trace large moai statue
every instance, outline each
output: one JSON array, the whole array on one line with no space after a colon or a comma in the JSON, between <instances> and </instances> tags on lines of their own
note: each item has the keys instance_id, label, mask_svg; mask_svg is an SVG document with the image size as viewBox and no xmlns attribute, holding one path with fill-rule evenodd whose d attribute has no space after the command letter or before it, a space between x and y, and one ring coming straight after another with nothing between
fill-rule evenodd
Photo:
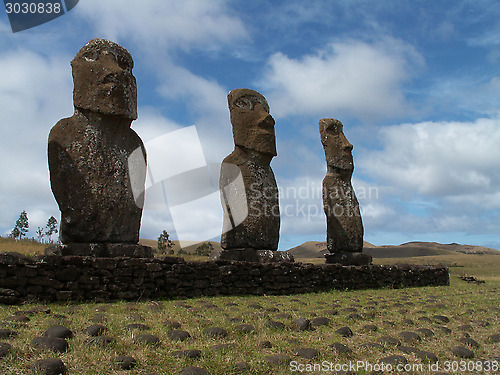
<instances>
[{"instance_id":1,"label":"large moai statue","mask_svg":"<svg viewBox=\"0 0 500 375\"><path fill-rule=\"evenodd\" d=\"M71 62L74 84L74 113L72 117L61 119L51 130L48 141L48 157L51 187L61 212L60 239L63 245L47 252L57 252L63 255L116 256L148 257L152 255L151 248L138 245L144 194L134 197L133 187L144 186L146 174L146 152L142 141L130 127L133 120L137 119L137 93L136 80L132 73L133 59L128 51L114 42L101 39L95 39L88 42L77 54ZM129 157L136 150L141 150L144 163L129 164Z\"/></svg>"},{"instance_id":2,"label":"large moai statue","mask_svg":"<svg viewBox=\"0 0 500 375\"><path fill-rule=\"evenodd\" d=\"M333 119L321 119L318 124L327 164L327 172L323 182L323 201L327 222L327 245L328 253L324 255L327 263L339 263L345 265L362 265L371 263L371 256L362 252L363 248L363 226L358 201L355 195L351 182L354 166L352 152L353 147L346 138L343 132L343 126L340 121Z\"/></svg>"},{"instance_id":3,"label":"large moai statue","mask_svg":"<svg viewBox=\"0 0 500 375\"><path fill-rule=\"evenodd\" d=\"M234 151L223 160L221 168L220 185L221 199L224 213L223 230L221 237L222 252L220 259L259 262L293 261L293 257L286 253L277 251L279 238L280 220L278 190L274 174L270 165L272 158L277 155L274 128L275 123L266 100L260 93L249 89L235 89L228 94L228 102L235 146Z\"/></svg>"}]
</instances>

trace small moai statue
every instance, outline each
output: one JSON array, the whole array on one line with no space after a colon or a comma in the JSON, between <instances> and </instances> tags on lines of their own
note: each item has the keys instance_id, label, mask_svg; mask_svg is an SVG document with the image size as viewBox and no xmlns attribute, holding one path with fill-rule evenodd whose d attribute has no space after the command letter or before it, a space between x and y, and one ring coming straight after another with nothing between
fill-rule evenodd
<instances>
[{"instance_id":1,"label":"small moai statue","mask_svg":"<svg viewBox=\"0 0 500 375\"><path fill-rule=\"evenodd\" d=\"M82 48L71 62L74 84L74 113L72 117L61 119L51 130L48 140L48 158L51 187L61 213L60 239L63 245L46 249L46 253L56 253L64 255L149 257L153 254L151 248L138 245L144 195L134 196L133 187L144 186L146 174L146 152L140 137L130 128L133 120L137 119L137 93L136 80L132 73L133 59L128 51L114 42L101 39L93 39ZM135 150L141 150L143 163L130 164L129 158Z\"/></svg>"},{"instance_id":2,"label":"small moai statue","mask_svg":"<svg viewBox=\"0 0 500 375\"><path fill-rule=\"evenodd\" d=\"M326 263L339 263L345 265L361 265L370 264L372 259L370 255L363 253L363 226L358 201L351 183L351 179L354 169L352 151L353 147L346 138L343 132L343 126L340 121L333 119L321 119L318 124L327 164L327 172L323 182L323 199L324 209L327 220L327 246Z\"/></svg>"},{"instance_id":3,"label":"small moai statue","mask_svg":"<svg viewBox=\"0 0 500 375\"><path fill-rule=\"evenodd\" d=\"M270 165L272 158L277 155L274 129L275 123L266 100L260 93L249 89L234 89L228 95L228 102L235 146L234 151L223 160L219 185L224 215L221 239L222 251L218 258L228 260L259 262L293 261L293 257L285 252L277 251L280 225L279 196L275 177Z\"/></svg>"}]
</instances>

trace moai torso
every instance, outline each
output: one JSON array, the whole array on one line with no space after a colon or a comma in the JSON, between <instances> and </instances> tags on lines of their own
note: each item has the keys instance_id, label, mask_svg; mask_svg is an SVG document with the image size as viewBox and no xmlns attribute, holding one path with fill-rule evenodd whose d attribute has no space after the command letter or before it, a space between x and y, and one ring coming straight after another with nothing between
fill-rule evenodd
<instances>
[{"instance_id":1,"label":"moai torso","mask_svg":"<svg viewBox=\"0 0 500 375\"><path fill-rule=\"evenodd\" d=\"M363 226L358 202L351 183L351 179L354 168L352 153L352 146L348 141L342 131L343 126L340 121L332 119L322 119L319 123L321 139L325 152L327 164L327 173L323 181L323 201L325 213L327 220L327 245L329 253L350 252L361 252L363 247Z\"/></svg>"},{"instance_id":2,"label":"moai torso","mask_svg":"<svg viewBox=\"0 0 500 375\"><path fill-rule=\"evenodd\" d=\"M129 168L129 157L137 149L141 150L145 162L146 155L143 143L139 137L130 127L132 121L137 118L136 105L136 83L132 73L133 61L127 50L112 42L95 38L82 48L72 62L74 82L74 98L75 112L72 117L60 120L52 129L49 136L48 152L51 186L55 197L61 211L61 227L60 234L62 243L138 243L144 194L134 197L132 185L144 185L146 172L145 164Z\"/></svg>"},{"instance_id":3,"label":"moai torso","mask_svg":"<svg viewBox=\"0 0 500 375\"><path fill-rule=\"evenodd\" d=\"M222 249L240 249L249 248L259 250L276 250L278 246L280 221L278 190L274 174L270 166L271 159L276 155L274 128L274 121L269 112L269 107L264 97L257 92L247 89L237 89L230 92L228 99L235 144L235 150L223 160L221 169L220 188L224 215L223 232L221 238Z\"/></svg>"}]
</instances>

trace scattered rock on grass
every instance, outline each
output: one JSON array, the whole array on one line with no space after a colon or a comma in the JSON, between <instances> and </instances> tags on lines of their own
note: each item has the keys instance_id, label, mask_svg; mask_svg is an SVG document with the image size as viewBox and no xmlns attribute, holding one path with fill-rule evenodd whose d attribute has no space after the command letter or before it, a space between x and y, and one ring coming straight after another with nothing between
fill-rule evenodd
<instances>
[{"instance_id":1,"label":"scattered rock on grass","mask_svg":"<svg viewBox=\"0 0 500 375\"><path fill-rule=\"evenodd\" d=\"M334 343L329 346L336 351L339 355L345 354L349 354L353 351L348 347L340 343Z\"/></svg>"},{"instance_id":2,"label":"scattered rock on grass","mask_svg":"<svg viewBox=\"0 0 500 375\"><path fill-rule=\"evenodd\" d=\"M378 327L375 325L367 324L369 325L365 325L361 328L365 331L368 332L374 332L378 331Z\"/></svg>"},{"instance_id":3,"label":"scattered rock on grass","mask_svg":"<svg viewBox=\"0 0 500 375\"><path fill-rule=\"evenodd\" d=\"M321 326L325 326L329 325L330 321L330 319L326 317L319 317L312 319L311 324L311 325L315 327Z\"/></svg>"},{"instance_id":4,"label":"scattered rock on grass","mask_svg":"<svg viewBox=\"0 0 500 375\"><path fill-rule=\"evenodd\" d=\"M462 325L458 327L457 328L457 329L463 331L468 332L472 331L472 326L468 324L464 324L466 325Z\"/></svg>"},{"instance_id":5,"label":"scattered rock on grass","mask_svg":"<svg viewBox=\"0 0 500 375\"><path fill-rule=\"evenodd\" d=\"M407 343L414 343L422 340L421 339L421 338L417 333L408 331L403 331L398 334L399 336L402 340L403 341Z\"/></svg>"},{"instance_id":6,"label":"scattered rock on grass","mask_svg":"<svg viewBox=\"0 0 500 375\"><path fill-rule=\"evenodd\" d=\"M176 321L171 320L167 320L163 322L163 325L166 327L174 329L178 329L181 328L181 323L180 323Z\"/></svg>"},{"instance_id":7,"label":"scattered rock on grass","mask_svg":"<svg viewBox=\"0 0 500 375\"><path fill-rule=\"evenodd\" d=\"M265 357L264 359L266 362L272 365L277 365L286 364L290 362L290 358L282 354L275 354Z\"/></svg>"},{"instance_id":8,"label":"scattered rock on grass","mask_svg":"<svg viewBox=\"0 0 500 375\"><path fill-rule=\"evenodd\" d=\"M238 333L250 333L254 331L255 331L255 327L251 325L247 324L242 324L235 327L234 326L234 330Z\"/></svg>"},{"instance_id":9,"label":"scattered rock on grass","mask_svg":"<svg viewBox=\"0 0 500 375\"><path fill-rule=\"evenodd\" d=\"M65 339L71 339L73 336L73 332L69 329L61 325L55 325L50 327L45 331L44 335L48 337L55 337Z\"/></svg>"},{"instance_id":10,"label":"scattered rock on grass","mask_svg":"<svg viewBox=\"0 0 500 375\"><path fill-rule=\"evenodd\" d=\"M500 341L500 334L493 334L488 337L488 341L492 343L499 343Z\"/></svg>"},{"instance_id":11,"label":"scattered rock on grass","mask_svg":"<svg viewBox=\"0 0 500 375\"><path fill-rule=\"evenodd\" d=\"M118 356L114 358L114 363L116 368L123 370L130 370L136 366L137 365L137 361L133 357L125 355L121 356Z\"/></svg>"},{"instance_id":12,"label":"scattered rock on grass","mask_svg":"<svg viewBox=\"0 0 500 375\"><path fill-rule=\"evenodd\" d=\"M35 337L31 342L34 347L42 349L49 349L55 352L60 352L62 353L68 351L68 344L66 340L60 338L52 337L40 336L42 337Z\"/></svg>"},{"instance_id":13,"label":"scattered rock on grass","mask_svg":"<svg viewBox=\"0 0 500 375\"><path fill-rule=\"evenodd\" d=\"M451 334L452 332L452 330L447 327L443 326L439 326L435 327L435 328L445 334Z\"/></svg>"},{"instance_id":14,"label":"scattered rock on grass","mask_svg":"<svg viewBox=\"0 0 500 375\"><path fill-rule=\"evenodd\" d=\"M448 317L441 315L435 315L431 317L433 320L439 323L445 323L445 324L450 322L450 319Z\"/></svg>"},{"instance_id":15,"label":"scattered rock on grass","mask_svg":"<svg viewBox=\"0 0 500 375\"><path fill-rule=\"evenodd\" d=\"M9 329L0 329L0 339L6 339L8 338L17 336L17 332L14 331Z\"/></svg>"},{"instance_id":16,"label":"scattered rock on grass","mask_svg":"<svg viewBox=\"0 0 500 375\"><path fill-rule=\"evenodd\" d=\"M390 336L381 336L378 341L383 345L390 345L397 346L401 346L401 344L400 340Z\"/></svg>"},{"instance_id":17,"label":"scattered rock on grass","mask_svg":"<svg viewBox=\"0 0 500 375\"><path fill-rule=\"evenodd\" d=\"M97 324L95 324L88 327L84 330L84 332L93 337L102 335L106 330L106 327L102 326L104 325Z\"/></svg>"},{"instance_id":18,"label":"scattered rock on grass","mask_svg":"<svg viewBox=\"0 0 500 375\"><path fill-rule=\"evenodd\" d=\"M317 349L311 348L297 348L299 349L295 350L294 355L302 357L309 359L313 359L315 357L319 354L319 351Z\"/></svg>"},{"instance_id":19,"label":"scattered rock on grass","mask_svg":"<svg viewBox=\"0 0 500 375\"><path fill-rule=\"evenodd\" d=\"M62 375L67 374L67 369L63 362L57 358L52 359L46 359L37 361L33 363L30 367L31 372L38 375Z\"/></svg>"},{"instance_id":20,"label":"scattered rock on grass","mask_svg":"<svg viewBox=\"0 0 500 375\"><path fill-rule=\"evenodd\" d=\"M474 353L470 350L464 347L459 346L455 346L457 347L452 348L452 353L456 356L462 358L469 359L474 358Z\"/></svg>"},{"instance_id":21,"label":"scattered rock on grass","mask_svg":"<svg viewBox=\"0 0 500 375\"><path fill-rule=\"evenodd\" d=\"M408 354L413 353L415 353L419 350L413 347L411 347L400 345L402 346L397 346L397 350L398 349L404 353Z\"/></svg>"},{"instance_id":22,"label":"scattered rock on grass","mask_svg":"<svg viewBox=\"0 0 500 375\"><path fill-rule=\"evenodd\" d=\"M424 337L431 337L435 335L435 334L432 330L425 328L421 328L416 330L418 333L419 334Z\"/></svg>"},{"instance_id":23,"label":"scattered rock on grass","mask_svg":"<svg viewBox=\"0 0 500 375\"><path fill-rule=\"evenodd\" d=\"M272 348L272 345L270 341L263 341L259 343L259 347L262 348Z\"/></svg>"},{"instance_id":24,"label":"scattered rock on grass","mask_svg":"<svg viewBox=\"0 0 500 375\"><path fill-rule=\"evenodd\" d=\"M294 320L293 319L292 326L293 328L298 331L303 331L311 329L311 321L305 318L299 318Z\"/></svg>"},{"instance_id":25,"label":"scattered rock on grass","mask_svg":"<svg viewBox=\"0 0 500 375\"><path fill-rule=\"evenodd\" d=\"M136 342L145 344L150 345L158 345L160 342L160 340L157 336L149 334L142 334L137 336L136 335L135 340Z\"/></svg>"},{"instance_id":26,"label":"scattered rock on grass","mask_svg":"<svg viewBox=\"0 0 500 375\"><path fill-rule=\"evenodd\" d=\"M394 365L401 364L405 364L409 362L407 360L404 356L398 355L391 355L381 359L379 362Z\"/></svg>"},{"instance_id":27,"label":"scattered rock on grass","mask_svg":"<svg viewBox=\"0 0 500 375\"><path fill-rule=\"evenodd\" d=\"M461 343L469 346L475 348L479 348L480 344L473 339L469 337L464 337L459 340L460 344Z\"/></svg>"},{"instance_id":28,"label":"scattered rock on grass","mask_svg":"<svg viewBox=\"0 0 500 375\"><path fill-rule=\"evenodd\" d=\"M8 355L12 348L12 347L10 344L6 343L0 343L0 358L3 358Z\"/></svg>"},{"instance_id":29,"label":"scattered rock on grass","mask_svg":"<svg viewBox=\"0 0 500 375\"><path fill-rule=\"evenodd\" d=\"M433 353L426 351L424 351L420 350L415 353L416 356L422 360L427 360L434 363L437 362L438 362L438 357Z\"/></svg>"},{"instance_id":30,"label":"scattered rock on grass","mask_svg":"<svg viewBox=\"0 0 500 375\"><path fill-rule=\"evenodd\" d=\"M208 336L214 338L223 338L227 336L228 334L228 332L224 329L220 327L211 327L206 329L205 329L204 333Z\"/></svg>"},{"instance_id":31,"label":"scattered rock on grass","mask_svg":"<svg viewBox=\"0 0 500 375\"><path fill-rule=\"evenodd\" d=\"M353 336L353 332L352 331L349 327L345 326L347 327L343 327L336 330L335 333L336 333L344 337L351 337Z\"/></svg>"},{"instance_id":32,"label":"scattered rock on grass","mask_svg":"<svg viewBox=\"0 0 500 375\"><path fill-rule=\"evenodd\" d=\"M234 365L234 371L237 372L247 372L250 368L250 366L245 362L239 362Z\"/></svg>"},{"instance_id":33,"label":"scattered rock on grass","mask_svg":"<svg viewBox=\"0 0 500 375\"><path fill-rule=\"evenodd\" d=\"M184 341L192 336L186 331L180 330L171 330L167 335L171 340L176 341Z\"/></svg>"}]
</instances>

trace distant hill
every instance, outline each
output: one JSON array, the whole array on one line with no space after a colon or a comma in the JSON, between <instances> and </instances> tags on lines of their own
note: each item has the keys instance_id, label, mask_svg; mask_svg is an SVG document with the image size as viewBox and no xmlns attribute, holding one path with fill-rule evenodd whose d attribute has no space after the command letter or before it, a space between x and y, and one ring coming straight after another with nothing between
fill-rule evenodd
<instances>
[{"instance_id":1,"label":"distant hill","mask_svg":"<svg viewBox=\"0 0 500 375\"><path fill-rule=\"evenodd\" d=\"M478 254L491 254L500 255L500 251L485 247L469 245L462 245L454 243L450 244L443 244L432 242L410 242L395 246L390 245L376 246L365 241L363 251L371 255L375 258L387 258L412 257L442 255L453 255L453 253ZM323 254L327 252L326 247L326 242L308 241L298 246L288 250L295 258L323 258Z\"/></svg>"}]
</instances>

